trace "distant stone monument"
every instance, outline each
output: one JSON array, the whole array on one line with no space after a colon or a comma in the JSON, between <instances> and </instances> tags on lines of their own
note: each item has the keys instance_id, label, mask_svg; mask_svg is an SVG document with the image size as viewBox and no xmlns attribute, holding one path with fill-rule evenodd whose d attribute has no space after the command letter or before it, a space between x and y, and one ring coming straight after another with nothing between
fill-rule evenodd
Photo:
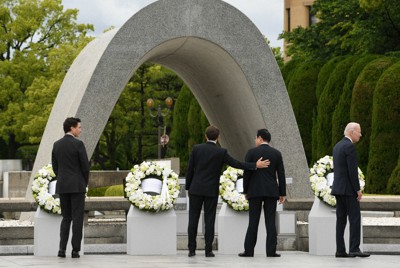
<instances>
[{"instance_id":1,"label":"distant stone monument","mask_svg":"<svg viewBox=\"0 0 400 268\"><path fill-rule=\"evenodd\" d=\"M247 150L254 145L254 137L257 129L267 127L272 134L272 145L282 152L285 164L286 175L293 179L287 190L289 198L308 198L312 196L308 180L308 167L299 132L284 82L274 56L261 33L245 15L231 5L219 0L160 0L149 5L134 15L120 28L105 33L94 40L81 52L68 71L58 94L44 132L34 166L31 179L38 169L50 162L52 144L63 135L62 122L69 116L76 116L82 119L84 130L81 137L85 144L90 158L119 96L134 72L145 62L158 63L171 69L185 81L197 99L211 124L217 125L222 131L220 142L236 158L243 159ZM31 198L29 190L26 197Z\"/></svg>"}]
</instances>

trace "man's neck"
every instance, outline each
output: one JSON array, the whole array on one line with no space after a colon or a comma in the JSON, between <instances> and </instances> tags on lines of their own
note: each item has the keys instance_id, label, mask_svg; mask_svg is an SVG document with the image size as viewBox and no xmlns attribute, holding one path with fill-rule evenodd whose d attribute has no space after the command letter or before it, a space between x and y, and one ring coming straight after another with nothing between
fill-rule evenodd
<instances>
[{"instance_id":1,"label":"man's neck","mask_svg":"<svg viewBox=\"0 0 400 268\"><path fill-rule=\"evenodd\" d=\"M75 137L71 132L67 132L66 135L70 135L75 138Z\"/></svg>"},{"instance_id":2,"label":"man's neck","mask_svg":"<svg viewBox=\"0 0 400 268\"><path fill-rule=\"evenodd\" d=\"M207 142L211 142L215 144L217 143L217 140L207 140Z\"/></svg>"},{"instance_id":3,"label":"man's neck","mask_svg":"<svg viewBox=\"0 0 400 268\"><path fill-rule=\"evenodd\" d=\"M353 143L353 140L348 136L344 136L347 138Z\"/></svg>"}]
</instances>

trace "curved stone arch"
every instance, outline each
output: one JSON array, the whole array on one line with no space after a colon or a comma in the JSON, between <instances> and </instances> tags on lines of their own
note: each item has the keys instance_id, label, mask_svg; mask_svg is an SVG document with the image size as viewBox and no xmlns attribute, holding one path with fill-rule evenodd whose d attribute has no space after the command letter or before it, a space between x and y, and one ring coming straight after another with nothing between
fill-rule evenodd
<instances>
[{"instance_id":1,"label":"curved stone arch","mask_svg":"<svg viewBox=\"0 0 400 268\"><path fill-rule=\"evenodd\" d=\"M31 180L38 169L50 161L52 144L63 135L62 122L68 116L77 116L83 120L83 131L81 138L85 142L89 157L91 156L119 96L136 69L146 62L158 63L175 71L191 89L211 123L217 125L221 130L220 143L236 158L243 159L247 149L253 147L256 129L267 127L272 134L272 144L282 152L285 161L286 175L293 178L293 183L288 186L288 196L294 198L311 196L308 181L308 168L300 136L284 83L274 57L263 36L255 26L245 15L225 2L217 0L160 0L146 7L134 15L118 30L112 30L95 39L84 49L73 63L64 80L50 115L34 165Z\"/></svg>"}]
</instances>

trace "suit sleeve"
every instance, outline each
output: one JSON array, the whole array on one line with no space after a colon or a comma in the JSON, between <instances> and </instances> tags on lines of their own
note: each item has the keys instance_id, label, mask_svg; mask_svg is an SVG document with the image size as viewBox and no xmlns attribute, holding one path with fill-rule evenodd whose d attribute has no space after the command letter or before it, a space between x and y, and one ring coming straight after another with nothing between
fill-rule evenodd
<instances>
[{"instance_id":1,"label":"suit sleeve","mask_svg":"<svg viewBox=\"0 0 400 268\"><path fill-rule=\"evenodd\" d=\"M54 148L53 146L52 155L52 167L54 172L57 178L58 172L58 162L56 157L55 155Z\"/></svg>"},{"instance_id":2,"label":"suit sleeve","mask_svg":"<svg viewBox=\"0 0 400 268\"><path fill-rule=\"evenodd\" d=\"M253 172L253 171L246 169L244 170L243 179L243 189L244 189L243 193L246 194L247 194L249 186L250 179ZM251 157L250 151L248 151L245 157L245 162L250 161Z\"/></svg>"},{"instance_id":3,"label":"suit sleeve","mask_svg":"<svg viewBox=\"0 0 400 268\"><path fill-rule=\"evenodd\" d=\"M360 186L358 176L358 165L356 148L355 148L354 144L349 145L351 146L346 146L346 158L347 164L350 183L356 192L360 190Z\"/></svg>"},{"instance_id":4,"label":"suit sleeve","mask_svg":"<svg viewBox=\"0 0 400 268\"><path fill-rule=\"evenodd\" d=\"M83 176L87 187L89 180L89 175L90 169L89 162L86 150L84 145L83 142L80 142L79 151L79 158L81 170Z\"/></svg>"},{"instance_id":5,"label":"suit sleeve","mask_svg":"<svg viewBox=\"0 0 400 268\"><path fill-rule=\"evenodd\" d=\"M230 156L226 150L225 149L224 159L224 163L235 168L247 170L256 170L256 162L241 162L237 160Z\"/></svg>"},{"instance_id":6,"label":"suit sleeve","mask_svg":"<svg viewBox=\"0 0 400 268\"><path fill-rule=\"evenodd\" d=\"M279 196L286 196L286 183L285 172L284 168L283 159L281 154L279 154L279 159L277 167L277 173L279 185Z\"/></svg>"},{"instance_id":7,"label":"suit sleeve","mask_svg":"<svg viewBox=\"0 0 400 268\"><path fill-rule=\"evenodd\" d=\"M189 160L188 166L186 174L185 189L187 190L191 189L190 188L194 173L194 156L195 146L192 150Z\"/></svg>"}]
</instances>

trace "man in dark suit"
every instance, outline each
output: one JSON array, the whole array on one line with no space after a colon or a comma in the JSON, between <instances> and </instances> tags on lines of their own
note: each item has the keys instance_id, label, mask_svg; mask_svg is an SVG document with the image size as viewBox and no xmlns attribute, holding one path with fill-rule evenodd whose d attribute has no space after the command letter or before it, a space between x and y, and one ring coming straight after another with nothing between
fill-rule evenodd
<instances>
[{"instance_id":1,"label":"man in dark suit","mask_svg":"<svg viewBox=\"0 0 400 268\"><path fill-rule=\"evenodd\" d=\"M277 202L284 203L286 194L286 182L283 161L281 153L276 149L271 147L269 143L271 139L271 135L267 129L259 129L255 141L256 147L249 150L244 161L250 162L261 157L270 160L270 166L266 169L259 169L255 171L244 170L244 193L249 202L249 223L244 243L245 251L239 254L240 257L254 257L254 249L257 239L258 228L262 207L264 208L265 224L267 232L266 251L267 257L281 257L276 253L277 239L277 235L275 223L275 218Z\"/></svg>"},{"instance_id":2,"label":"man in dark suit","mask_svg":"<svg viewBox=\"0 0 400 268\"><path fill-rule=\"evenodd\" d=\"M249 163L240 162L231 157L228 153L226 149L221 148L216 145L220 132L218 128L214 126L209 126L206 130L205 134L207 142L203 144L195 145L192 150L189 161L186 177L186 188L189 192L189 214L188 239L189 257L195 256L197 229L202 207L204 203L205 231L205 253L206 257L214 257L212 250L212 243L214 239L214 229L219 190L219 179L221 174L221 170L224 164L237 168L254 170L257 168L263 168L268 167L269 161L267 160L262 161L261 157Z\"/></svg>"},{"instance_id":3,"label":"man in dark suit","mask_svg":"<svg viewBox=\"0 0 400 268\"><path fill-rule=\"evenodd\" d=\"M370 255L360 251L360 233L361 223L360 206L359 202L362 197L358 176L358 165L356 148L354 144L358 142L361 136L361 129L360 124L351 122L347 125L344 132L345 137L334 146L333 153L334 180L331 193L336 197L337 204L336 207L336 215L337 219L336 226L336 245L337 249L335 257L367 257ZM347 222L347 217L349 218L350 228L350 251L348 255L346 252L344 237L344 233Z\"/></svg>"},{"instance_id":4,"label":"man in dark suit","mask_svg":"<svg viewBox=\"0 0 400 268\"><path fill-rule=\"evenodd\" d=\"M72 246L71 258L80 258L79 252L81 247L85 199L86 188L88 184L89 174L89 163L85 147L82 141L77 139L81 132L81 119L71 117L64 120L63 127L65 133L64 137L54 143L52 153L52 166L57 178L56 193L59 194L62 217L63 217L60 228L60 241L58 257L66 257L65 252L67 245L71 223L72 220L72 238L71 242Z\"/></svg>"}]
</instances>

